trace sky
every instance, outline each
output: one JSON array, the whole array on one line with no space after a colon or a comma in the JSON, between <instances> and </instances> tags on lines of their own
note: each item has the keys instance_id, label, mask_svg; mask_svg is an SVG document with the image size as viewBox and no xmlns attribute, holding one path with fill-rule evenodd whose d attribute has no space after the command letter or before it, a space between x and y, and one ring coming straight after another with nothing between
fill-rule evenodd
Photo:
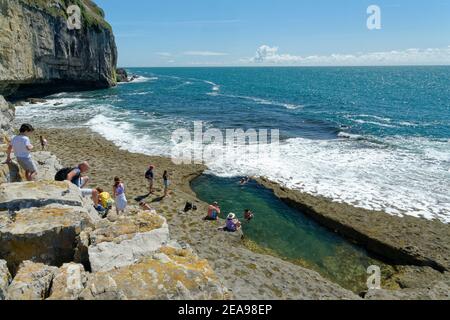
<instances>
[{"instance_id":1,"label":"sky","mask_svg":"<svg viewBox=\"0 0 450 320\"><path fill-rule=\"evenodd\" d=\"M113 27L119 52L119 65L123 67L211 66L259 66L372 65L407 65L450 64L450 0L214 0L94 0L105 12L107 20ZM368 10L374 4L379 11Z\"/></svg>"}]
</instances>

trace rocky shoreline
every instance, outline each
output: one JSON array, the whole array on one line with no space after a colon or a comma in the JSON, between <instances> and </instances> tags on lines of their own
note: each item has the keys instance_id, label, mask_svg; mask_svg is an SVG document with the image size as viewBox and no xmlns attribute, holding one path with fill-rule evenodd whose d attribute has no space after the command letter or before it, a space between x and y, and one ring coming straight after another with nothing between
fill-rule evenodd
<instances>
[{"instance_id":1,"label":"rocky shoreline","mask_svg":"<svg viewBox=\"0 0 450 320\"><path fill-rule=\"evenodd\" d=\"M284 188L266 179L256 179L260 184L272 190L277 197L308 215L312 219L372 252L393 265L395 271L387 283L382 283L383 290L372 290L362 293L347 290L303 266L292 263L249 244L236 235L226 234L217 230L224 222L204 222L202 218L207 210L207 204L199 200L190 188L190 182L203 173L206 168L201 165L174 165L170 159L131 153L118 147L92 131L81 129L38 129L35 136L44 135L50 142L49 151L34 152L34 157L39 166L40 173L36 184L20 182L23 174L16 164L1 165L0 176L0 261L0 285L0 299L143 299L163 298L267 299L360 299L359 293L366 299L450 299L449 252L449 226L440 222L408 217L394 217L382 212L373 212ZM148 217L134 207L126 217L118 217L112 212L106 221L99 219L89 203L81 199L76 190L71 190L74 196L73 200L61 199L61 193L51 192L52 188L67 188L51 182L58 167L75 165L84 160L90 161L92 187L100 187L110 191L114 175L124 178L131 205L137 205L133 198L148 193L143 173L149 163L156 165L158 179L164 169L170 171L173 192L170 198L162 199L162 183L158 182L156 196L145 199L159 215ZM128 289L131 279L125 278L131 269L145 279L148 275L143 270L150 265L157 270L159 264L154 259L155 254L165 261L177 261L188 254L187 264L201 265L203 271L198 271L207 279L206 293L187 289L180 295L176 285L165 283L162 289L165 295L160 296L160 291L148 288L141 292L138 283L131 284L137 288ZM48 290L67 276L67 270L75 270L80 276L79 290L74 292L61 287L58 294ZM15 110L3 100L2 109L2 132L7 136L12 134L11 120ZM197 204L198 210L184 213L183 208L187 201ZM110 255L120 257L111 267L103 268ZM46 241L65 244L55 252ZM135 256L126 255L142 247L143 242L147 249ZM0 162L4 162L6 147L4 143L0 148ZM105 289L100 292L89 289L98 285ZM153 226L148 229L136 229L136 225ZM112 279L109 270L120 270ZM27 234L33 229L34 237ZM47 281L37 281L43 276ZM30 189L33 197L27 196ZM115 284L108 288L106 283Z\"/></svg>"},{"instance_id":2,"label":"rocky shoreline","mask_svg":"<svg viewBox=\"0 0 450 320\"><path fill-rule=\"evenodd\" d=\"M181 241L190 245L201 258L206 259L236 299L359 299L357 295L330 282L315 272L276 257L250 249L238 238L216 231L223 222L205 224L201 219L206 211L206 204L198 200L190 187L190 181L201 174L206 168L198 165L186 166L176 166L169 159L130 153L117 147L97 134L85 129L42 129L37 133L47 136L51 142L50 149L65 165L72 165L83 160L89 160L94 168L90 175L97 185L108 190L111 186L110 178L116 175L121 176L126 182L130 196L146 194L146 184L141 177L146 165L153 162L159 170L167 169L172 173L173 191L172 197L160 201L157 196L147 201L166 218L171 231ZM418 243L416 229L411 229L410 219L397 218L381 213L373 217L365 217L373 213L349 206L348 207L315 197L284 189L278 185L259 178L259 183L272 189L279 198L300 209L318 222L363 246L390 262L397 264L395 274L390 281L396 285L386 284L382 287L396 287L403 290L376 290L365 293L366 299L449 299L449 273L434 269L432 264L422 263L434 259L442 266L448 257L446 247L447 243L438 244L437 241L449 235L444 232L448 226L443 224L434 229L435 222L415 218L414 224L419 227L423 224L435 238L435 242ZM401 243L417 243L413 241L417 241L419 248L424 255L412 256L420 258L403 258L407 251L402 249ZM374 234L378 235L378 241L384 244L374 248L382 248L389 245L389 241L395 241L391 251L377 251L362 240L372 238ZM182 210L186 201L194 202L200 210L184 214ZM221 248L215 244L229 244L232 261L228 261L223 255ZM378 221L375 226L386 224L390 227L380 228L386 235L374 233L373 224L368 224L366 219ZM339 221L346 221L347 225L342 229L337 221L332 224L327 222L332 217ZM363 234L362 238L353 237L353 233L344 233L348 229ZM363 226L371 226L372 233L363 229ZM327 218L318 218L321 214ZM427 248L433 248L428 253ZM158 196L162 190L158 189Z\"/></svg>"}]
</instances>

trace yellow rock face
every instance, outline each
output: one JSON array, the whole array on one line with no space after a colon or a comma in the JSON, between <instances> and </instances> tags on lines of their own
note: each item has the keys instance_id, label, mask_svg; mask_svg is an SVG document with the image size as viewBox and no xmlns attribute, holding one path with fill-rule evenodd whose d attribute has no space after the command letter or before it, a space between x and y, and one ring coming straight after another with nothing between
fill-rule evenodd
<instances>
[{"instance_id":1,"label":"yellow rock face","mask_svg":"<svg viewBox=\"0 0 450 320\"><path fill-rule=\"evenodd\" d=\"M20 210L12 217L5 214L0 216L0 256L7 261L14 272L22 261L30 260L55 265L59 265L65 262L72 261L77 237L83 229L89 226L90 224L86 211L82 208L72 207L67 207L59 205L53 205L45 207Z\"/></svg>"},{"instance_id":2,"label":"yellow rock face","mask_svg":"<svg viewBox=\"0 0 450 320\"><path fill-rule=\"evenodd\" d=\"M230 294L222 285L207 261L201 259L189 250L179 249L164 246L160 251L136 264L108 272L102 272L94 274L81 297L88 299L114 299L147 300L171 299L222 300L231 298Z\"/></svg>"},{"instance_id":3,"label":"yellow rock face","mask_svg":"<svg viewBox=\"0 0 450 320\"><path fill-rule=\"evenodd\" d=\"M164 223L164 220L161 216L142 211L138 211L136 214L128 216L121 217L116 221L112 223L106 221L102 224L99 225L95 231L91 233L91 242L94 244L98 244L104 242L120 242L127 239L130 239L138 233L145 233L162 227Z\"/></svg>"}]
</instances>

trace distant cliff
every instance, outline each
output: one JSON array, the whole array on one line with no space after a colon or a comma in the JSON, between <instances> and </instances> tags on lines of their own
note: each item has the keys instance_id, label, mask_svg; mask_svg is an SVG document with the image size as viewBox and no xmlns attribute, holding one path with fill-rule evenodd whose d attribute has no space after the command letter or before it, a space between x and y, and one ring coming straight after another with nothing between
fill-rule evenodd
<instances>
[{"instance_id":1,"label":"distant cliff","mask_svg":"<svg viewBox=\"0 0 450 320\"><path fill-rule=\"evenodd\" d=\"M19 98L28 96L43 95L60 91L106 88L116 84L116 73L117 51L111 26L105 21L103 11L90 0L0 0L0 95ZM68 30L67 22L68 17L67 10L69 5L78 5L81 10L81 29Z\"/></svg>"}]
</instances>

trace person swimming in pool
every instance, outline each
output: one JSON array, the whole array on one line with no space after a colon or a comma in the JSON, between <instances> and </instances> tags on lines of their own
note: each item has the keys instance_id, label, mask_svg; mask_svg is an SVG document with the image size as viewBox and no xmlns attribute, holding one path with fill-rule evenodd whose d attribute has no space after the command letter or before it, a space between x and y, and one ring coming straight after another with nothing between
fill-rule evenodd
<instances>
[{"instance_id":1,"label":"person swimming in pool","mask_svg":"<svg viewBox=\"0 0 450 320\"><path fill-rule=\"evenodd\" d=\"M254 217L254 213L248 209L247 208L244 212L244 217L247 222L250 222Z\"/></svg>"}]
</instances>

